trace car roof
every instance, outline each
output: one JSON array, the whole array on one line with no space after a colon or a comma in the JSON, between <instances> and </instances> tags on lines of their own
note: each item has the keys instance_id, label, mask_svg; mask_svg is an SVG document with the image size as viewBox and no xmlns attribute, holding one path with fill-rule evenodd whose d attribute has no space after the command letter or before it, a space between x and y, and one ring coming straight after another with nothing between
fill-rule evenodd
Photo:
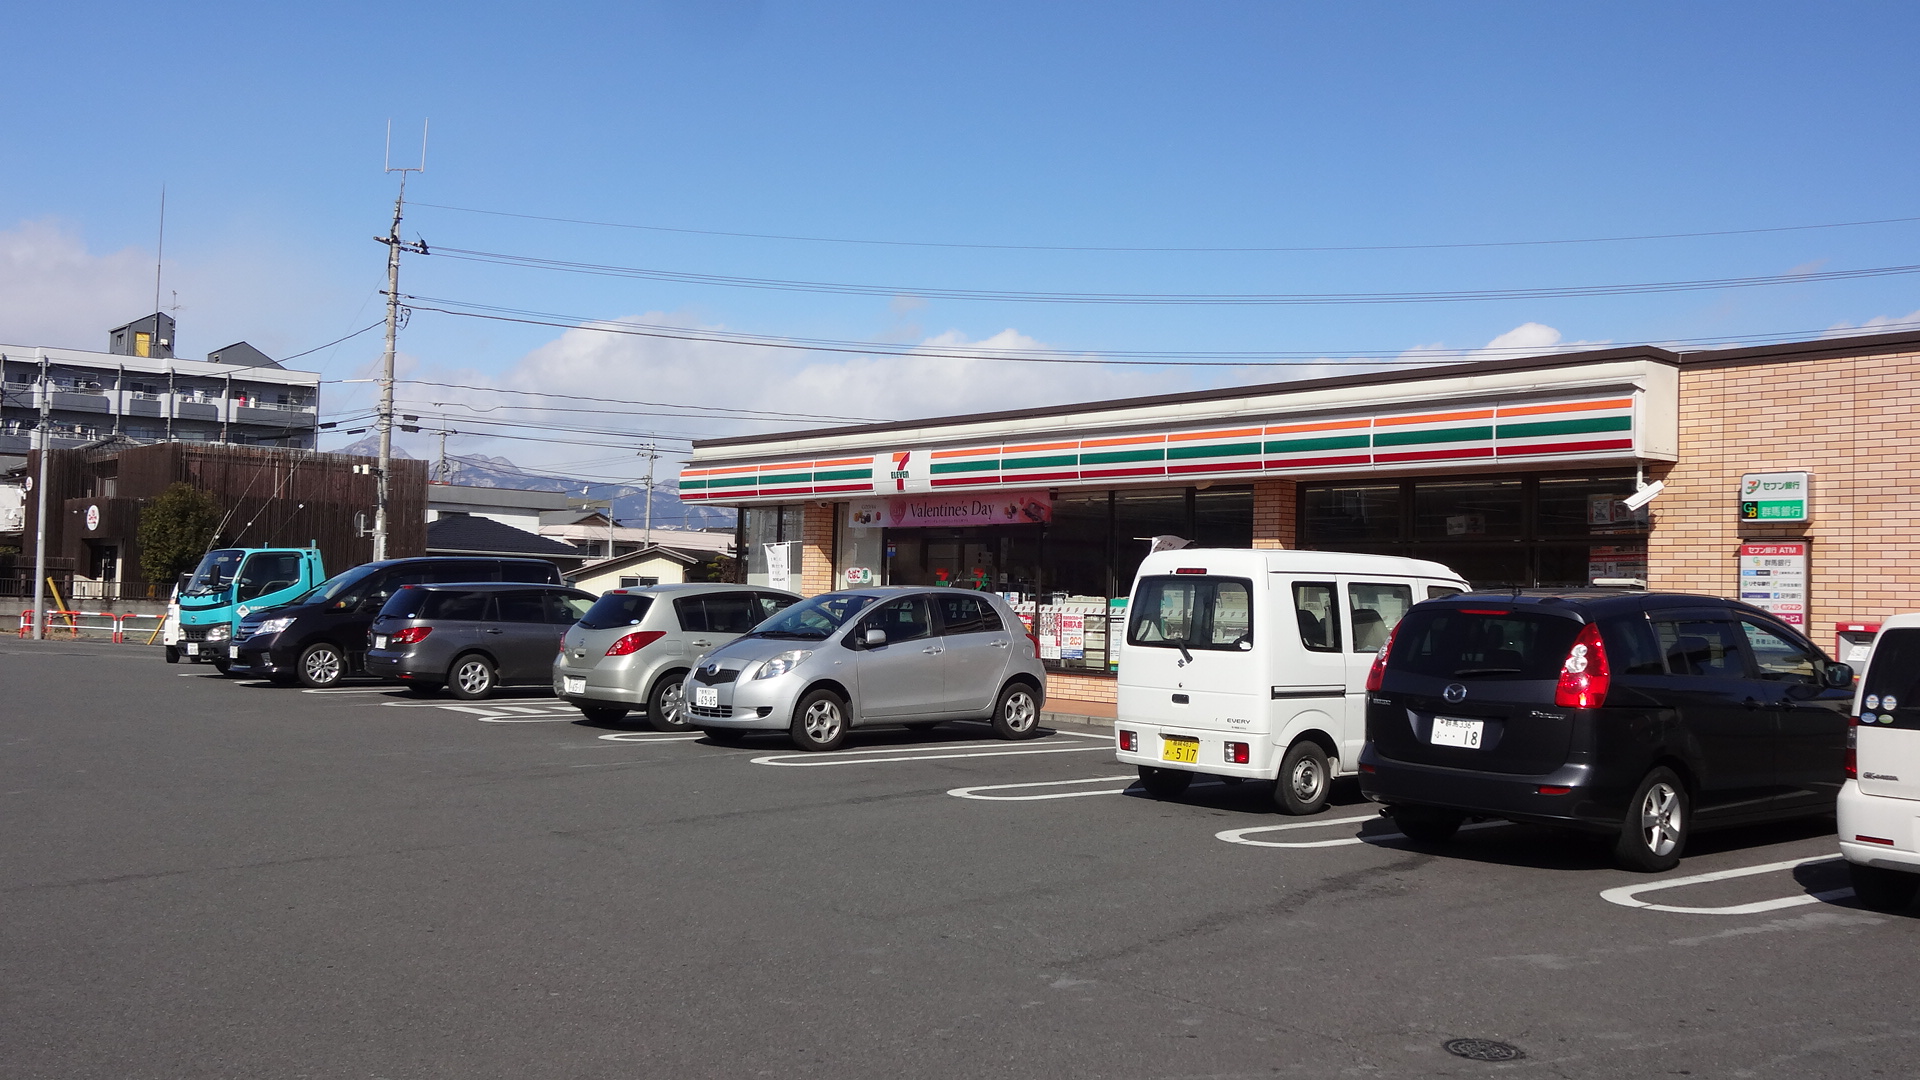
<instances>
[{"instance_id":1,"label":"car roof","mask_svg":"<svg viewBox=\"0 0 1920 1080\"><path fill-rule=\"evenodd\" d=\"M1627 612L1707 608L1730 609L1787 625L1775 615L1737 600L1713 595L1596 588L1519 588L1481 589L1426 601L1433 604L1457 605L1463 602L1494 603L1551 611L1589 620Z\"/></svg>"},{"instance_id":2,"label":"car roof","mask_svg":"<svg viewBox=\"0 0 1920 1080\"><path fill-rule=\"evenodd\" d=\"M678 583L663 583L646 586L629 586L606 590L607 593L617 593L651 595L691 592L717 592L732 591L775 592L796 595L789 590L777 589L770 586L755 586L730 583L712 583L682 582Z\"/></svg>"},{"instance_id":3,"label":"car roof","mask_svg":"<svg viewBox=\"0 0 1920 1080\"><path fill-rule=\"evenodd\" d=\"M548 582L506 582L479 581L475 582L445 582L417 583L400 586L404 589L412 588L432 591L447 590L474 591L500 591L534 589L551 589L575 592L584 592L571 586L558 585Z\"/></svg>"}]
</instances>

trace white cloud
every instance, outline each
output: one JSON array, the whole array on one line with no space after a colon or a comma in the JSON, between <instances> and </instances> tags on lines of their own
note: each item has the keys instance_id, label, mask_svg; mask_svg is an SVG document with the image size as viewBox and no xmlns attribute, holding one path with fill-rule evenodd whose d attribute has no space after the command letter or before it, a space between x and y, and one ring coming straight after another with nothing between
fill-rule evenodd
<instances>
[{"instance_id":1,"label":"white cloud","mask_svg":"<svg viewBox=\"0 0 1920 1080\"><path fill-rule=\"evenodd\" d=\"M103 255L90 252L80 235L51 219L25 221L0 233L0 341L20 345L38 345L105 351L108 330L151 312L153 269L150 254L131 247Z\"/></svg>"},{"instance_id":2,"label":"white cloud","mask_svg":"<svg viewBox=\"0 0 1920 1080\"><path fill-rule=\"evenodd\" d=\"M1483 347L1466 356L1462 360L1523 356L1581 350L1607 344L1606 341L1587 340L1565 341L1561 332L1555 328L1536 322L1528 322L1495 337Z\"/></svg>"},{"instance_id":3,"label":"white cloud","mask_svg":"<svg viewBox=\"0 0 1920 1080\"><path fill-rule=\"evenodd\" d=\"M1905 315L1897 316L1876 316L1856 325L1844 322L1836 323L1823 332L1822 337L1836 337L1876 331L1889 332L1914 329L1920 326L1920 309Z\"/></svg>"}]
</instances>

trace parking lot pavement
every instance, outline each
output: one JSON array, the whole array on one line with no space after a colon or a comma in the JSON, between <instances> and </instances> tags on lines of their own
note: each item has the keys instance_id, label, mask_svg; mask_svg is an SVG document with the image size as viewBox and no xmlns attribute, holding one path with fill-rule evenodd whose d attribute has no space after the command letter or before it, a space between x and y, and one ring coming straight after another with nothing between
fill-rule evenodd
<instances>
[{"instance_id":1,"label":"parking lot pavement","mask_svg":"<svg viewBox=\"0 0 1920 1080\"><path fill-rule=\"evenodd\" d=\"M1855 909L1822 823L1705 835L1678 871L1644 878L1610 868L1603 847L1509 824L1471 830L1440 850L1411 845L1349 787L1316 819L1282 818L1257 784L1197 783L1177 802L1154 802L1133 788L1100 740L1065 730L1028 743L1000 743L978 725L858 734L842 752L803 756L772 735L725 748L698 738L584 724L548 698L525 693L471 706L358 684L321 694L225 680L132 646L0 643L3 696L0 1076L754 1077L1649 1076L1911 1075L1920 1044L1913 951L1920 920ZM1444 1044L1472 1051L1523 1055L1501 1064L1453 1056Z\"/></svg>"}]
</instances>

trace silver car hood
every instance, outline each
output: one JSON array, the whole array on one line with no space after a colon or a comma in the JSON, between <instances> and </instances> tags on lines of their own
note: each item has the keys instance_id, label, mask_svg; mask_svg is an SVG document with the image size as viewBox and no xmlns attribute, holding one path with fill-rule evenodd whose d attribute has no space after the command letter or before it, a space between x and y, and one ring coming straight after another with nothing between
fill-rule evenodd
<instances>
[{"instance_id":1,"label":"silver car hood","mask_svg":"<svg viewBox=\"0 0 1920 1080\"><path fill-rule=\"evenodd\" d=\"M828 645L837 645L841 633L836 632L825 639L803 639L760 637L747 637L736 639L709 652L702 661L703 665L711 663L726 669L742 669L750 663L768 659L789 651L818 649Z\"/></svg>"}]
</instances>

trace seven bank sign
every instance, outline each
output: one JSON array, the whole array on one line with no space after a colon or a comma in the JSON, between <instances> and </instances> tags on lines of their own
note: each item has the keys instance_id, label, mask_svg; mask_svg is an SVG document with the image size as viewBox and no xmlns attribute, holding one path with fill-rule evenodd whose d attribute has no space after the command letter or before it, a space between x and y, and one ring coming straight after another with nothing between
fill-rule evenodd
<instances>
[{"instance_id":1,"label":"seven bank sign","mask_svg":"<svg viewBox=\"0 0 1920 1080\"><path fill-rule=\"evenodd\" d=\"M1779 522L1801 522L1809 520L1810 474L1806 472L1745 473L1742 477L1739 495L1739 516L1744 520Z\"/></svg>"}]
</instances>

